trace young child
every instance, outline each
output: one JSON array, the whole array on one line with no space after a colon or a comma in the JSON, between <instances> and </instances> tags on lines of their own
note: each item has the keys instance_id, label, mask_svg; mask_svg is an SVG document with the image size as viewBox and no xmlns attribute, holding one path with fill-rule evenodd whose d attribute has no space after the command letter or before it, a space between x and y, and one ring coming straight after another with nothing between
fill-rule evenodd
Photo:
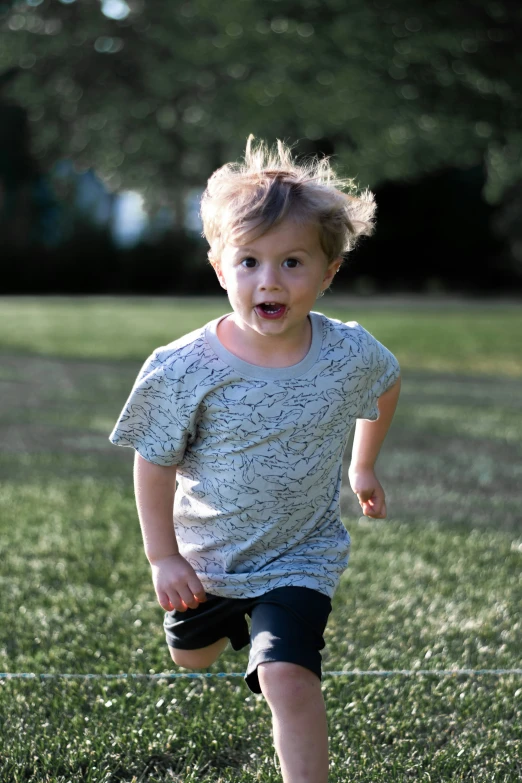
<instances>
[{"instance_id":1,"label":"young child","mask_svg":"<svg viewBox=\"0 0 522 783\"><path fill-rule=\"evenodd\" d=\"M251 644L245 682L253 693L263 693L272 712L274 739L285 783L326 783L328 775L328 737L325 707L320 684L323 635L335 590L348 562L350 538L340 519L339 504L343 454L353 425L355 432L349 480L365 515L376 518L386 517L385 495L373 468L394 413L399 393L399 365L392 354L356 322L343 323L312 311L315 300L329 287L342 262L342 253L352 248L359 234L370 234L375 206L370 192L355 196L350 182L336 179L327 159L297 163L283 143L273 152L249 138L244 164L226 164L212 175L202 200L203 231L210 245L209 257L233 311L155 351L143 366L110 439L114 444L135 448L134 480L139 519L158 601L165 610L164 627L172 660L183 668L209 667L230 643L235 651Z\"/></svg>"}]
</instances>

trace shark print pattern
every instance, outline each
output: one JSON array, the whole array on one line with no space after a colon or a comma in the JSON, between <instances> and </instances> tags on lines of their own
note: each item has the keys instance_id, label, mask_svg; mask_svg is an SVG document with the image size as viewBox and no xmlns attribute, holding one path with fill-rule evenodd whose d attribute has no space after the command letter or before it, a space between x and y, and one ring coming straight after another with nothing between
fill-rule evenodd
<instances>
[{"instance_id":1,"label":"shark print pattern","mask_svg":"<svg viewBox=\"0 0 522 783\"><path fill-rule=\"evenodd\" d=\"M157 348L144 364L109 440L116 445L133 447L144 459L159 465L177 465L177 485L174 507L174 525L180 552L194 568L207 593L230 598L254 597L280 586L304 586L332 597L349 559L350 537L340 519L340 497L343 457L348 438L357 418L378 419L377 399L398 379L400 370L396 358L357 322L344 323L314 312L310 314L313 341L306 357L299 364L281 368L265 368L245 362L224 348L217 336L218 319L168 345Z\"/></svg>"}]
</instances>

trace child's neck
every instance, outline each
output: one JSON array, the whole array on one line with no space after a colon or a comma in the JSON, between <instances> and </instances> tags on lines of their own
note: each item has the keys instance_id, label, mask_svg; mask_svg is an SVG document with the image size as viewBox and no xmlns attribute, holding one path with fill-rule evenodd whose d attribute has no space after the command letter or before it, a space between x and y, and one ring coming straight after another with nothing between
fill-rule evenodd
<instances>
[{"instance_id":1,"label":"child's neck","mask_svg":"<svg viewBox=\"0 0 522 783\"><path fill-rule=\"evenodd\" d=\"M233 320L233 316L229 316L218 322L217 335L222 345L229 351L242 360L251 364L269 368L287 367L297 364L304 359L310 349L312 338L312 331L311 322L309 316L303 323L302 330L288 335L278 336L261 335L251 329L242 327Z\"/></svg>"}]
</instances>

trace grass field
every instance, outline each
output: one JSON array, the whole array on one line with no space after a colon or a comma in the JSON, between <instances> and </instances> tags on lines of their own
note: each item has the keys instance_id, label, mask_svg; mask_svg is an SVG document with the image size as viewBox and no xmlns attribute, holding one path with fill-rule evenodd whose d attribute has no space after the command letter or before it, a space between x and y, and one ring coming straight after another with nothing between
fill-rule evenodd
<instances>
[{"instance_id":1,"label":"grass field","mask_svg":"<svg viewBox=\"0 0 522 783\"><path fill-rule=\"evenodd\" d=\"M343 514L353 542L352 560L336 594L323 657L325 670L521 668L522 442L522 315L517 307L368 303L324 298L317 309L344 320L358 320L391 349L403 365L404 388L396 418L377 467L387 493L390 517L385 521L358 520L357 505L347 485L342 496ZM132 450L113 448L106 440L142 361L150 351L227 310L225 301L2 299L0 303L0 443L0 581L0 671L7 672L120 674L173 672L161 626L163 613L156 601L135 512L131 482ZM168 680L162 679L0 679L0 783L166 783L240 783L280 781L272 746L269 710L262 697L253 696L241 679ZM330 726L331 783L398 783L404 781L491 783L514 783L522 778L522 676L434 676L403 677L324 677L323 684ZM210 671L244 672L248 652L227 650Z\"/></svg>"}]
</instances>

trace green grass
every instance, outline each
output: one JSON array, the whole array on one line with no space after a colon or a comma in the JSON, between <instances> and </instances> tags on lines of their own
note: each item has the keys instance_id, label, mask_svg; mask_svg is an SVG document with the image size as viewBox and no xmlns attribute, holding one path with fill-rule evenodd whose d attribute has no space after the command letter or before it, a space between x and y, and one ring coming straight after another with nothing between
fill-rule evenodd
<instances>
[{"instance_id":1,"label":"green grass","mask_svg":"<svg viewBox=\"0 0 522 783\"><path fill-rule=\"evenodd\" d=\"M514 330L517 314L492 307L483 312L472 306L457 313L450 307L425 310L426 352L422 353L418 329L422 309L357 312L345 307L343 319L356 318L394 350L404 367L404 395L378 464L389 502L388 521L358 520L357 506L347 485L341 505L353 540L352 559L335 597L323 655L324 670L375 669L520 668L521 664L522 464L522 387L514 372L522 363ZM222 303L203 303L134 302L3 300L0 384L0 590L0 670L13 672L154 673L174 671L168 654L136 516L131 483L132 451L112 447L106 439L146 352L224 311ZM167 783L240 783L281 781L274 759L269 710L262 697L253 696L241 679L161 680L0 680L0 781L8 783ZM513 783L522 777L522 676L373 678L349 676L322 680L329 721L332 783L446 782ZM248 652L227 650L210 671L244 672ZM452 314L461 324L456 344L463 367L454 373L447 318Z\"/></svg>"},{"instance_id":2,"label":"green grass","mask_svg":"<svg viewBox=\"0 0 522 783\"><path fill-rule=\"evenodd\" d=\"M205 299L103 298L70 299L0 298L0 351L80 358L144 359L155 347L167 343L230 310L228 302L225 296ZM336 319L358 321L400 355L403 368L518 376L522 375L522 353L519 336L522 331L522 308L507 304L472 306L450 301L439 307L421 301L382 305L359 299L343 300L332 295L317 302L317 309Z\"/></svg>"}]
</instances>

